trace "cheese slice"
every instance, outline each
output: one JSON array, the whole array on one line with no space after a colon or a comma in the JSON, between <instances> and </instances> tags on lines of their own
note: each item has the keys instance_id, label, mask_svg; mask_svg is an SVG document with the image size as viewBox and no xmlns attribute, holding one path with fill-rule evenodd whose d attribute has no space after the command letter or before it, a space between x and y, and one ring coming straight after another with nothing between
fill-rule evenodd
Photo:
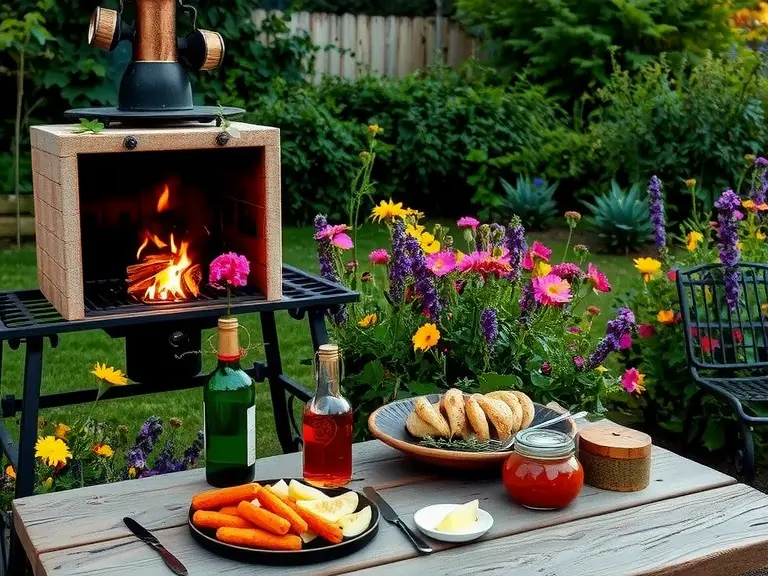
<instances>
[{"instance_id":1,"label":"cheese slice","mask_svg":"<svg viewBox=\"0 0 768 576\"><path fill-rule=\"evenodd\" d=\"M479 503L478 499L459 506L446 515L435 527L436 531L448 533L459 533L464 531L477 521L478 517Z\"/></svg>"}]
</instances>

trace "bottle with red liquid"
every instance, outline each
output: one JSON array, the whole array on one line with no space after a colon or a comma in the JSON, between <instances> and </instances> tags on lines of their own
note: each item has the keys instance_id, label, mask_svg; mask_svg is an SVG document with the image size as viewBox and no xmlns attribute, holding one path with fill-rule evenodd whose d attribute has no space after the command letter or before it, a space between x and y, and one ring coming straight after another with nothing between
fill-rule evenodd
<instances>
[{"instance_id":1,"label":"bottle with red liquid","mask_svg":"<svg viewBox=\"0 0 768 576\"><path fill-rule=\"evenodd\" d=\"M316 390L315 396L308 402L304 410L303 423L303 477L306 483L321 487L339 487L349 483L352 475L352 446L353 412L350 403L340 393L340 382L343 377L343 367L338 346L334 344L326 344L320 346L315 358L314 371Z\"/></svg>"}]
</instances>

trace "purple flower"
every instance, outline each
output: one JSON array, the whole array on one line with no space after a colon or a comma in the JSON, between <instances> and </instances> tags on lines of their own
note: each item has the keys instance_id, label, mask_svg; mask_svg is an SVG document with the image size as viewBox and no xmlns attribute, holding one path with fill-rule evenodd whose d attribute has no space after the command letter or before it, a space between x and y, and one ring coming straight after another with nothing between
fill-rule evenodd
<instances>
[{"instance_id":1,"label":"purple flower","mask_svg":"<svg viewBox=\"0 0 768 576\"><path fill-rule=\"evenodd\" d=\"M605 336L598 344L588 360L588 366L591 370L602 364L610 353L618 351L622 348L622 338L626 344L626 336L631 334L635 328L635 316L629 308L624 307L619 310L617 317L607 323Z\"/></svg>"},{"instance_id":2,"label":"purple flower","mask_svg":"<svg viewBox=\"0 0 768 576\"><path fill-rule=\"evenodd\" d=\"M768 159L761 157L755 159L754 164L756 168L753 178L753 185L750 194L751 199L758 205L766 202L766 193L768 190L768 179L766 175L768 171Z\"/></svg>"},{"instance_id":3,"label":"purple flower","mask_svg":"<svg viewBox=\"0 0 768 576\"><path fill-rule=\"evenodd\" d=\"M340 285L341 281L333 263L331 243L328 239L321 239L317 241L317 254L322 277L330 281ZM314 220L315 233L319 234L328 228L328 221L323 215L317 214Z\"/></svg>"},{"instance_id":4,"label":"purple flower","mask_svg":"<svg viewBox=\"0 0 768 576\"><path fill-rule=\"evenodd\" d=\"M184 464L186 470L192 467L197 463L204 445L204 430L199 430L197 435L191 446L184 451Z\"/></svg>"},{"instance_id":5,"label":"purple flower","mask_svg":"<svg viewBox=\"0 0 768 576\"><path fill-rule=\"evenodd\" d=\"M573 361L575 365L579 370L583 369L585 362L583 357L577 355L572 358Z\"/></svg>"},{"instance_id":6,"label":"purple flower","mask_svg":"<svg viewBox=\"0 0 768 576\"><path fill-rule=\"evenodd\" d=\"M740 261L740 250L738 246L738 221L743 218L743 214L737 209L742 205L739 197L731 190L726 190L715 203L718 213L717 217L718 227L716 236L720 255L720 259L725 268L724 277L726 301L731 311L737 310L740 292L738 265Z\"/></svg>"},{"instance_id":7,"label":"purple flower","mask_svg":"<svg viewBox=\"0 0 768 576\"><path fill-rule=\"evenodd\" d=\"M537 309L538 305L535 298L535 293L533 285L533 279L532 279L523 286L521 297L519 301L520 309L520 322L524 324L527 323L529 315Z\"/></svg>"},{"instance_id":8,"label":"purple flower","mask_svg":"<svg viewBox=\"0 0 768 576\"><path fill-rule=\"evenodd\" d=\"M534 178L533 182L534 184L537 188L542 186L544 183L544 181L540 178Z\"/></svg>"},{"instance_id":9,"label":"purple flower","mask_svg":"<svg viewBox=\"0 0 768 576\"><path fill-rule=\"evenodd\" d=\"M584 271L576 264L565 262L566 263L557 264L552 267L550 274L554 274L562 278L570 281L583 279L585 275Z\"/></svg>"},{"instance_id":10,"label":"purple flower","mask_svg":"<svg viewBox=\"0 0 768 576\"><path fill-rule=\"evenodd\" d=\"M139 470L146 468L146 455L143 450L137 448L133 448L127 452L126 457L127 459L128 467L133 467Z\"/></svg>"},{"instance_id":11,"label":"purple flower","mask_svg":"<svg viewBox=\"0 0 768 576\"><path fill-rule=\"evenodd\" d=\"M407 235L406 240L406 248L410 257L411 269L414 279L414 287L416 292L422 300L425 313L433 320L438 318L441 308L441 304L433 282L433 274L427 265L425 257L417 239L411 235Z\"/></svg>"},{"instance_id":12,"label":"purple flower","mask_svg":"<svg viewBox=\"0 0 768 576\"><path fill-rule=\"evenodd\" d=\"M499 331L497 313L495 309L490 307L483 310L480 317L480 324L483 336L490 347L493 346L498 336Z\"/></svg>"},{"instance_id":13,"label":"purple flower","mask_svg":"<svg viewBox=\"0 0 768 576\"><path fill-rule=\"evenodd\" d=\"M137 439L137 444L142 439L152 439L152 444L154 444L161 434L163 429L161 420L157 416L152 416L144 422L140 431L139 439Z\"/></svg>"},{"instance_id":14,"label":"purple flower","mask_svg":"<svg viewBox=\"0 0 768 576\"><path fill-rule=\"evenodd\" d=\"M411 260L408 253L407 242L407 235L404 222L398 220L393 224L392 231L392 256L389 277L390 282L389 291L391 302L395 305L402 304L405 294L405 283L411 271Z\"/></svg>"},{"instance_id":15,"label":"purple flower","mask_svg":"<svg viewBox=\"0 0 768 576\"><path fill-rule=\"evenodd\" d=\"M666 246L665 211L662 195L662 183L658 177L654 174L651 178L647 189L650 203L650 217L653 224L655 242L658 250L663 252Z\"/></svg>"},{"instance_id":16,"label":"purple flower","mask_svg":"<svg viewBox=\"0 0 768 576\"><path fill-rule=\"evenodd\" d=\"M522 260L528 249L527 243L525 237L525 230L518 216L514 216L506 230L505 239L505 247L509 252L510 264L512 269L509 278L514 281L520 278Z\"/></svg>"},{"instance_id":17,"label":"purple flower","mask_svg":"<svg viewBox=\"0 0 768 576\"><path fill-rule=\"evenodd\" d=\"M540 367L540 371L543 375L547 376L551 375L552 369L551 363L546 361L542 363Z\"/></svg>"}]
</instances>

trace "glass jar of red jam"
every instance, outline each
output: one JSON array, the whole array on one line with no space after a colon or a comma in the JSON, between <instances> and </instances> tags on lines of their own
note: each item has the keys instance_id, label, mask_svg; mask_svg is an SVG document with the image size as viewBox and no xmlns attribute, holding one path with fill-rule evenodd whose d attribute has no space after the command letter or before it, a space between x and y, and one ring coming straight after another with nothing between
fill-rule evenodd
<instances>
[{"instance_id":1,"label":"glass jar of red jam","mask_svg":"<svg viewBox=\"0 0 768 576\"><path fill-rule=\"evenodd\" d=\"M583 487L584 475L582 467L575 455L575 443L571 437L559 431L543 429L533 429L520 431L515 438L514 450L503 466L503 483L512 500L530 509L543 510L552 510L566 507L577 497Z\"/></svg>"}]
</instances>

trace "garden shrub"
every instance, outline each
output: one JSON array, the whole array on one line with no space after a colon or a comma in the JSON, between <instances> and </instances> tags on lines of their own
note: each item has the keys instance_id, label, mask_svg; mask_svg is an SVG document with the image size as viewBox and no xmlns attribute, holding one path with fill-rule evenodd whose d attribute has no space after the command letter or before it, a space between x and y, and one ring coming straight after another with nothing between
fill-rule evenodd
<instances>
[{"instance_id":1,"label":"garden shrub","mask_svg":"<svg viewBox=\"0 0 768 576\"><path fill-rule=\"evenodd\" d=\"M458 17L471 27L481 30L492 62L510 76L527 69L532 80L544 84L557 96L567 102L576 102L582 95L607 82L611 72L611 53L615 55L622 66L631 69L641 66L650 58L664 52L677 61L682 58L695 59L704 55L707 49L718 51L728 49L739 35L730 26L729 20L735 9L752 3L745 0L728 3L717 0L648 0L641 3L598 0L554 0L532 1L508 0L457 0Z\"/></svg>"},{"instance_id":2,"label":"garden shrub","mask_svg":"<svg viewBox=\"0 0 768 576\"><path fill-rule=\"evenodd\" d=\"M709 208L714 197L734 182L742 168L744 153L758 153L768 145L768 133L765 128L768 81L762 75L762 59L754 53L742 57L718 58L708 55L696 66L684 67L684 72L676 73L667 59L663 57L644 66L634 75L617 65L607 85L597 92L603 107L599 115L594 115L591 130L594 152L604 173L632 183L644 181L654 172L666 183L676 183L667 199L671 211L678 216L683 209L687 214L690 204L681 182L692 177L698 181L697 192Z\"/></svg>"}]
</instances>

